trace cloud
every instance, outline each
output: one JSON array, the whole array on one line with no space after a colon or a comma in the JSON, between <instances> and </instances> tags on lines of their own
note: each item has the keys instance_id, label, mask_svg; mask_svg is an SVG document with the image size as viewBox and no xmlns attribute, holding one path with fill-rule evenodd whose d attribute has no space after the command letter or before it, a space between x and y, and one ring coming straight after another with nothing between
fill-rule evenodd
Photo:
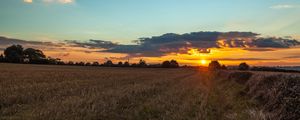
<instances>
[{"instance_id":1,"label":"cloud","mask_svg":"<svg viewBox=\"0 0 300 120\"><path fill-rule=\"evenodd\" d=\"M87 42L79 42L75 40L65 40L66 43L70 44L75 47L85 47L93 49L94 48L105 48L103 49L111 48L119 45L117 44L119 43L114 43L110 41L98 40L94 40L92 39Z\"/></svg>"},{"instance_id":2,"label":"cloud","mask_svg":"<svg viewBox=\"0 0 300 120\"><path fill-rule=\"evenodd\" d=\"M271 48L245 48L242 50L253 51L258 51L256 52L265 51L275 51L275 49Z\"/></svg>"},{"instance_id":3,"label":"cloud","mask_svg":"<svg viewBox=\"0 0 300 120\"><path fill-rule=\"evenodd\" d=\"M45 3L55 3L68 4L73 3L76 1L74 0L22 0L26 3L32 3L36 1L37 1Z\"/></svg>"},{"instance_id":4,"label":"cloud","mask_svg":"<svg viewBox=\"0 0 300 120\"><path fill-rule=\"evenodd\" d=\"M188 51L192 50L197 50L197 52L205 54L210 52L209 48L216 48L214 49L225 48L238 48L249 51L263 52L264 51L273 51L283 49L287 49L291 47L300 45L299 41L288 38L283 38L269 37L267 38L259 37L259 34L250 32L193 32L191 33L180 34L170 33L164 34L160 36L146 37L133 41L135 44L126 45L106 40L94 40L92 39L84 42L77 40L66 40L60 43L29 41L4 37L0 37L0 48L4 48L10 45L15 44L20 44L25 46L23 47L31 47L38 48L44 50L55 50L59 49L62 50L64 46L72 47L87 53L95 52L110 53L114 53L125 54L129 57L159 57L168 55L173 54L189 54Z\"/></svg>"},{"instance_id":5,"label":"cloud","mask_svg":"<svg viewBox=\"0 0 300 120\"><path fill-rule=\"evenodd\" d=\"M300 45L300 42L291 39L270 37L271 38L265 38L259 37L258 38L259 34L250 32L191 32L193 33L180 34L170 33L164 34L160 36L147 37L138 39L134 41L135 45L124 45L108 41L98 40L91 40L87 42L79 42L75 40L67 42L70 44L72 44L78 47L93 48L100 48L104 49L97 52L123 53L130 55L128 56L135 57L139 56L148 57L158 57L163 56L168 54L177 53L186 54L191 49L198 49L198 51L203 51L203 53L207 53L211 52L206 49L213 48L241 48L245 50L254 51L272 51L276 48L288 48L294 46Z\"/></svg>"},{"instance_id":6,"label":"cloud","mask_svg":"<svg viewBox=\"0 0 300 120\"><path fill-rule=\"evenodd\" d=\"M296 59L300 59L300 55L296 55L294 56L283 57L285 58L289 58L294 59L292 58Z\"/></svg>"},{"instance_id":7,"label":"cloud","mask_svg":"<svg viewBox=\"0 0 300 120\"><path fill-rule=\"evenodd\" d=\"M32 3L34 1L30 0L24 0L25 3Z\"/></svg>"},{"instance_id":8,"label":"cloud","mask_svg":"<svg viewBox=\"0 0 300 120\"><path fill-rule=\"evenodd\" d=\"M284 4L278 4L280 5L276 5L269 7L272 9L286 9L295 8L295 6L294 5Z\"/></svg>"},{"instance_id":9,"label":"cloud","mask_svg":"<svg viewBox=\"0 0 300 120\"><path fill-rule=\"evenodd\" d=\"M30 41L18 39L3 37L0 36L0 49L5 49L5 48L14 44L19 44L24 46L25 47L32 47L40 49L58 49L58 48L63 46L65 44L63 43L58 43L46 42L34 41Z\"/></svg>"},{"instance_id":10,"label":"cloud","mask_svg":"<svg viewBox=\"0 0 300 120\"><path fill-rule=\"evenodd\" d=\"M44 2L51 3L56 3L54 2L59 3L65 4L72 3L75 1L73 0L43 0Z\"/></svg>"}]
</instances>

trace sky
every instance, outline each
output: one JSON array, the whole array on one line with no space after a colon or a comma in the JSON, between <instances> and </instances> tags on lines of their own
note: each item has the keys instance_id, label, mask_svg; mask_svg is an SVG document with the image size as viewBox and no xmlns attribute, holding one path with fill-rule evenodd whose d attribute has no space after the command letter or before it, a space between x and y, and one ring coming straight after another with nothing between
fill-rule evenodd
<instances>
[{"instance_id":1,"label":"sky","mask_svg":"<svg viewBox=\"0 0 300 120\"><path fill-rule=\"evenodd\" d=\"M196 65L204 61L219 60L225 64L235 64L245 61L255 65L300 65L300 59L299 44L295 42L290 42L293 40L300 40L300 0L252 0L250 1L242 0L152 0L0 0L0 36L2 36L2 42L0 39L0 45L3 49L10 44L17 44L21 42L26 47L36 47L45 51L48 56L59 57L65 60L80 61L102 61L105 59L114 59L118 60L129 59L137 60L142 58L147 60L151 63L161 62L166 59L177 59L184 64ZM194 32L199 32L206 31L195 35L198 37L190 39ZM245 37L246 32L251 32L260 35L249 35ZM229 31L236 31L238 35L230 35ZM36 41L40 43L32 44L32 41ZM210 33L218 30L218 33ZM208 39L202 36L210 36ZM223 40L226 44L220 44ZM209 50L209 53L201 51ZM52 45L45 44L50 42ZM235 45L242 42L243 44ZM218 39L211 39L215 37Z\"/></svg>"}]
</instances>

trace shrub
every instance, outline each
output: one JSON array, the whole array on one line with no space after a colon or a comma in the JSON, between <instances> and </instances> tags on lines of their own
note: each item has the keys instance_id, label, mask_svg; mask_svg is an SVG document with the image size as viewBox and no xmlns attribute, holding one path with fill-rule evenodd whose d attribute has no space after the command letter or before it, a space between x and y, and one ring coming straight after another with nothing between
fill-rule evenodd
<instances>
[{"instance_id":1,"label":"shrub","mask_svg":"<svg viewBox=\"0 0 300 120\"><path fill-rule=\"evenodd\" d=\"M250 67L247 63L243 62L245 63L241 63L238 68L238 70L249 70Z\"/></svg>"},{"instance_id":2,"label":"shrub","mask_svg":"<svg viewBox=\"0 0 300 120\"><path fill-rule=\"evenodd\" d=\"M165 68L169 68L171 64L170 61L165 61L162 63L162 67Z\"/></svg>"},{"instance_id":3,"label":"shrub","mask_svg":"<svg viewBox=\"0 0 300 120\"><path fill-rule=\"evenodd\" d=\"M20 45L13 45L9 47L4 50L5 59L9 62L15 63L19 63L23 62L24 59L23 54L23 47Z\"/></svg>"},{"instance_id":4,"label":"shrub","mask_svg":"<svg viewBox=\"0 0 300 120\"><path fill-rule=\"evenodd\" d=\"M217 61L211 61L211 62L208 67L210 71L211 70L216 70L221 69L221 66L219 62Z\"/></svg>"}]
</instances>

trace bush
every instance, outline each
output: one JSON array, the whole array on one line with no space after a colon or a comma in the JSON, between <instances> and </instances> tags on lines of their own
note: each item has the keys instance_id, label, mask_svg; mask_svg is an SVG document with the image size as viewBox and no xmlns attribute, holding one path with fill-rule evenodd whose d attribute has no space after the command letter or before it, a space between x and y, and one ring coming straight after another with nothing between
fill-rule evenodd
<instances>
[{"instance_id":1,"label":"bush","mask_svg":"<svg viewBox=\"0 0 300 120\"><path fill-rule=\"evenodd\" d=\"M113 62L110 60L108 60L102 65L106 67L110 67L114 66Z\"/></svg>"},{"instance_id":2,"label":"bush","mask_svg":"<svg viewBox=\"0 0 300 120\"><path fill-rule=\"evenodd\" d=\"M245 63L241 63L238 68L238 70L249 70L250 67L247 63L243 62Z\"/></svg>"},{"instance_id":3,"label":"bush","mask_svg":"<svg viewBox=\"0 0 300 120\"><path fill-rule=\"evenodd\" d=\"M170 61L165 61L162 63L162 67L165 68L169 68L171 64Z\"/></svg>"},{"instance_id":4,"label":"bush","mask_svg":"<svg viewBox=\"0 0 300 120\"><path fill-rule=\"evenodd\" d=\"M128 61L127 61L125 62L124 62L123 66L126 67L130 67L130 65Z\"/></svg>"},{"instance_id":5,"label":"bush","mask_svg":"<svg viewBox=\"0 0 300 120\"><path fill-rule=\"evenodd\" d=\"M161 67L166 68L178 68L179 66L178 62L176 60L172 60L170 61L164 61L161 66Z\"/></svg>"},{"instance_id":6,"label":"bush","mask_svg":"<svg viewBox=\"0 0 300 120\"><path fill-rule=\"evenodd\" d=\"M23 54L23 47L20 45L13 45L9 47L4 50L5 59L9 62L16 63L22 63L24 59Z\"/></svg>"},{"instance_id":7,"label":"bush","mask_svg":"<svg viewBox=\"0 0 300 120\"><path fill-rule=\"evenodd\" d=\"M217 61L211 61L211 62L208 67L210 71L211 70L216 70L221 69L221 66L219 62Z\"/></svg>"}]
</instances>

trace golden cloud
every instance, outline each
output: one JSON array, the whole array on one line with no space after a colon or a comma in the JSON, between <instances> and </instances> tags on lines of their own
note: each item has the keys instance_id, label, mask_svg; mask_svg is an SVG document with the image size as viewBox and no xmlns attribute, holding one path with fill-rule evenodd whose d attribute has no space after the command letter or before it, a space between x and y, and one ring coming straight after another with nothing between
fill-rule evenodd
<instances>
[{"instance_id":1,"label":"golden cloud","mask_svg":"<svg viewBox=\"0 0 300 120\"><path fill-rule=\"evenodd\" d=\"M73 3L76 1L74 0L40 0L41 2L48 3L57 3L66 4ZM22 0L26 3L32 3L35 1L31 0ZM37 1L39 0L35 0Z\"/></svg>"},{"instance_id":2,"label":"golden cloud","mask_svg":"<svg viewBox=\"0 0 300 120\"><path fill-rule=\"evenodd\" d=\"M24 0L25 3L32 3L34 1L30 0Z\"/></svg>"}]
</instances>

